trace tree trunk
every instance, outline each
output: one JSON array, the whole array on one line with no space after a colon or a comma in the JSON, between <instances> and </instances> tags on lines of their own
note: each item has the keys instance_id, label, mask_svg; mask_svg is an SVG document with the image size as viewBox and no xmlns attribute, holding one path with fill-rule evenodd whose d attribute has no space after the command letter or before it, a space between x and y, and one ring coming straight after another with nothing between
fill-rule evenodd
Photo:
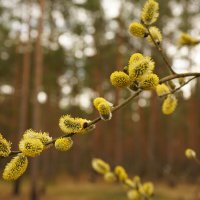
<instances>
[{"instance_id":1,"label":"tree trunk","mask_svg":"<svg viewBox=\"0 0 200 200\"><path fill-rule=\"evenodd\" d=\"M24 46L23 63L22 74L22 78L20 96L20 104L19 123L19 132L18 136L17 141L19 141L23 132L27 129L28 121L28 114L29 96L29 91L30 83L29 85L30 77L30 26L29 26L30 20L30 15L28 19L27 18L27 23L29 27L29 28L28 33L28 40L26 44ZM20 187L21 179L18 179L14 184L13 190L13 194L18 196L20 193ZM31 12L31 8L29 6L29 8Z\"/></svg>"},{"instance_id":2,"label":"tree trunk","mask_svg":"<svg viewBox=\"0 0 200 200\"><path fill-rule=\"evenodd\" d=\"M40 130L41 126L40 121L41 123L41 111L40 104L37 99L37 96L41 89L42 81L42 67L43 59L42 52L41 37L43 30L43 22L44 14L45 0L40 0L39 3L41 11L41 15L38 22L38 36L36 42L35 50L35 54L34 81L33 101L33 128L38 131ZM31 180L31 194L30 199L33 200L37 200L39 199L38 186L37 188L38 176L38 164L39 160L36 158L32 161Z\"/></svg>"},{"instance_id":3,"label":"tree trunk","mask_svg":"<svg viewBox=\"0 0 200 200\"><path fill-rule=\"evenodd\" d=\"M20 103L20 96L19 92L21 81L20 69L21 61L21 57L19 53L19 46L21 45L18 37L17 39L18 41L16 45L15 56L15 63L13 69L14 67L14 77L13 86L15 87L15 91L12 100L13 109L14 111L12 115L12 122L14 130L13 131L17 129L18 128L18 124L16 118L18 118L19 113L17 109ZM18 148L19 136L18 134L15 134L13 138L13 148L16 149ZM13 195L18 195L19 193L18 181L16 182L14 182L13 187L13 192L12 190Z\"/></svg>"},{"instance_id":4,"label":"tree trunk","mask_svg":"<svg viewBox=\"0 0 200 200\"><path fill-rule=\"evenodd\" d=\"M22 134L27 128L28 116L28 109L29 87L30 69L30 59L29 44L27 44L24 54L23 58L23 62L22 79L21 97L20 104L19 128L19 132L17 140L19 141ZM15 195L19 195L20 193L20 179L19 179L14 183L13 194Z\"/></svg>"}]
</instances>

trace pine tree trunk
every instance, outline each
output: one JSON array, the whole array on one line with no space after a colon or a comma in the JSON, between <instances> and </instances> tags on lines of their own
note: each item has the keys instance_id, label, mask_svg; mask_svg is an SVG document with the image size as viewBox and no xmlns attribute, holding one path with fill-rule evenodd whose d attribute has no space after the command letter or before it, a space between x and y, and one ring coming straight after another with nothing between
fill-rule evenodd
<instances>
[{"instance_id":1,"label":"pine tree trunk","mask_svg":"<svg viewBox=\"0 0 200 200\"><path fill-rule=\"evenodd\" d=\"M21 89L20 94L21 92L20 99L20 104L19 123L19 132L17 140L19 141L23 133L27 128L28 118L28 114L29 96L29 91L30 83L29 85L30 77L30 36L30 28L29 26L28 36L28 40L24 47L23 61L22 74L22 78ZM20 193L20 184L21 182L19 178L14 184L13 190L13 194L18 196ZM27 20L28 26L30 21L30 16L29 19Z\"/></svg>"},{"instance_id":2,"label":"pine tree trunk","mask_svg":"<svg viewBox=\"0 0 200 200\"><path fill-rule=\"evenodd\" d=\"M40 121L41 123L41 111L40 104L37 99L37 96L41 89L42 81L42 67L43 59L42 52L41 37L43 30L43 24L44 12L45 0L40 0L39 3L41 11L41 15L38 22L38 36L36 41L35 52L35 57L34 76L34 81L33 86L34 84L33 101L33 128L38 131L40 130L41 126ZM31 194L30 199L33 200L38 200L39 198L38 188L37 184L38 180L38 162L39 162L38 158L36 158L32 160L31 179Z\"/></svg>"}]
</instances>

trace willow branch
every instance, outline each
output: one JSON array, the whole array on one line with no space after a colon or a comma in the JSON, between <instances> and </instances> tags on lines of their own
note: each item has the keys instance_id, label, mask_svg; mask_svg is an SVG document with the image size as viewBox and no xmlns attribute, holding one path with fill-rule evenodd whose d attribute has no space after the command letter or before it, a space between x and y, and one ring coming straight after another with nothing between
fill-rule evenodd
<instances>
[{"instance_id":1,"label":"willow branch","mask_svg":"<svg viewBox=\"0 0 200 200\"><path fill-rule=\"evenodd\" d=\"M196 78L200 76L200 73L196 72L197 73L194 72L192 73L173 74L165 77L161 79L160 78L159 84L164 83L171 80L182 77L195 76L192 79ZM113 113L118 110L122 108L128 104L143 91L141 90L136 91L138 92L133 93L126 99L123 102L116 106L112 109L112 113ZM49 142L44 145L47 146L48 146L55 143L55 142L58 138L67 137L72 137L78 134L72 133L68 134L64 134L56 138L55 138ZM87 128L101 121L101 118L99 117L93 120L84 127L85 128ZM15 155L19 153L21 153L21 151L10 151L12 152L8 155L10 156ZM0 158L4 158L5 157L0 157ZM183 84L186 85L187 83Z\"/></svg>"},{"instance_id":2,"label":"willow branch","mask_svg":"<svg viewBox=\"0 0 200 200\"><path fill-rule=\"evenodd\" d=\"M113 113L118 110L120 109L129 103L142 92L142 90L138 90L137 92L132 94L126 99L121 103L113 108L112 110L112 114ZM56 138L55 138L49 142L44 145L47 146L48 146L55 143L55 142L58 138L67 137L73 137L73 136L78 134L73 133L69 133L71 134L64 134ZM84 127L87 128L99 122L100 120L101 122L101 118L99 117L93 120ZM21 153L21 151L10 151L12 152L8 155L10 156L15 155L19 153Z\"/></svg>"},{"instance_id":3,"label":"willow branch","mask_svg":"<svg viewBox=\"0 0 200 200\"><path fill-rule=\"evenodd\" d=\"M176 74L174 70L172 68L166 56L163 52L163 51L161 47L154 39L151 33L150 32L149 28L146 26L146 28L150 37L151 37L151 39L153 42L156 48L160 54L162 58L166 64L166 65L171 73L174 74Z\"/></svg>"},{"instance_id":4,"label":"willow branch","mask_svg":"<svg viewBox=\"0 0 200 200\"><path fill-rule=\"evenodd\" d=\"M191 81L197 78L197 76L194 76L194 77L190 79L183 84L178 87L170 92L166 94L160 96L160 97L164 97L170 94L173 94L180 90L180 89L186 85Z\"/></svg>"},{"instance_id":5,"label":"willow branch","mask_svg":"<svg viewBox=\"0 0 200 200\"><path fill-rule=\"evenodd\" d=\"M160 83L164 83L171 80L182 77L187 77L192 76L199 77L200 76L200 72L190 72L188 73L174 74L167 76L161 79L160 79L159 83L162 84Z\"/></svg>"}]
</instances>

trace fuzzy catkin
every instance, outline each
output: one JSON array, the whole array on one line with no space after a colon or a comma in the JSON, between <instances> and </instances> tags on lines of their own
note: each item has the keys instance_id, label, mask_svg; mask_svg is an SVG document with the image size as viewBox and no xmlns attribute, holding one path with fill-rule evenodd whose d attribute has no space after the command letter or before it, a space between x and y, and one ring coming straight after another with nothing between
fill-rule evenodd
<instances>
[{"instance_id":1,"label":"fuzzy catkin","mask_svg":"<svg viewBox=\"0 0 200 200\"><path fill-rule=\"evenodd\" d=\"M175 110L177 106L177 101L176 97L172 94L169 94L165 100L164 101L162 106L162 110L163 114L168 115L172 114Z\"/></svg>"},{"instance_id":2,"label":"fuzzy catkin","mask_svg":"<svg viewBox=\"0 0 200 200\"><path fill-rule=\"evenodd\" d=\"M159 4L154 0L147 0L145 4L144 5L141 15L141 19L144 24L146 25L150 25L154 23L154 21L155 23L159 15Z\"/></svg>"},{"instance_id":3,"label":"fuzzy catkin","mask_svg":"<svg viewBox=\"0 0 200 200\"><path fill-rule=\"evenodd\" d=\"M99 104L97 109L99 112L101 119L107 121L105 120L110 120L112 116L111 109L110 105L106 102L103 102Z\"/></svg>"},{"instance_id":4,"label":"fuzzy catkin","mask_svg":"<svg viewBox=\"0 0 200 200\"><path fill-rule=\"evenodd\" d=\"M152 73L145 76L145 77L141 79L140 86L142 89L147 90L154 89L159 83L159 79L157 75Z\"/></svg>"},{"instance_id":5,"label":"fuzzy catkin","mask_svg":"<svg viewBox=\"0 0 200 200\"><path fill-rule=\"evenodd\" d=\"M151 58L147 56L146 56L142 58L138 61L131 64L129 66L128 73L129 71L129 76L132 81L139 80L145 75L150 73L154 70L155 64Z\"/></svg>"},{"instance_id":6,"label":"fuzzy catkin","mask_svg":"<svg viewBox=\"0 0 200 200\"><path fill-rule=\"evenodd\" d=\"M114 170L114 172L120 181L125 181L128 177L128 176L125 170L122 166L116 166Z\"/></svg>"},{"instance_id":7,"label":"fuzzy catkin","mask_svg":"<svg viewBox=\"0 0 200 200\"><path fill-rule=\"evenodd\" d=\"M92 160L92 166L95 171L101 174L105 174L109 172L110 172L110 168L109 164L102 160L97 158L96 158Z\"/></svg>"},{"instance_id":8,"label":"fuzzy catkin","mask_svg":"<svg viewBox=\"0 0 200 200\"><path fill-rule=\"evenodd\" d=\"M74 118L69 115L64 115L60 118L59 122L59 126L62 131L66 134L69 134L73 133L75 134L80 133L84 133L85 129L84 131L84 124L89 122L88 120L81 118Z\"/></svg>"},{"instance_id":9,"label":"fuzzy catkin","mask_svg":"<svg viewBox=\"0 0 200 200\"><path fill-rule=\"evenodd\" d=\"M133 65L134 63L139 61L140 60L144 58L144 56L140 53L135 53L133 54L132 54L129 60L129 65Z\"/></svg>"},{"instance_id":10,"label":"fuzzy catkin","mask_svg":"<svg viewBox=\"0 0 200 200\"><path fill-rule=\"evenodd\" d=\"M5 157L6 157L10 154L11 150L11 143L4 138L3 137L0 133L0 156Z\"/></svg>"},{"instance_id":11,"label":"fuzzy catkin","mask_svg":"<svg viewBox=\"0 0 200 200\"><path fill-rule=\"evenodd\" d=\"M121 71L116 71L112 73L110 77L111 84L116 87L119 88L121 88L128 87L130 84L131 83L130 78L127 74Z\"/></svg>"},{"instance_id":12,"label":"fuzzy catkin","mask_svg":"<svg viewBox=\"0 0 200 200\"><path fill-rule=\"evenodd\" d=\"M22 139L19 143L19 149L23 154L27 156L34 157L40 155L41 152L43 151L44 147L43 143L38 139L32 138L25 138L27 139Z\"/></svg>"},{"instance_id":13,"label":"fuzzy catkin","mask_svg":"<svg viewBox=\"0 0 200 200\"><path fill-rule=\"evenodd\" d=\"M148 36L148 33L145 27L141 24L137 22L134 22L130 24L129 29L130 34L136 37L140 37L143 38Z\"/></svg>"},{"instance_id":14,"label":"fuzzy catkin","mask_svg":"<svg viewBox=\"0 0 200 200\"><path fill-rule=\"evenodd\" d=\"M159 29L160 28L158 28L154 26L152 27L150 27L149 30L151 34L152 35L150 36L149 34L147 38L146 38L148 42L153 43L153 41L154 40L157 44L160 44L162 40L162 35ZM153 37L151 38L151 36ZM152 41L152 38L153 38L153 39Z\"/></svg>"},{"instance_id":15,"label":"fuzzy catkin","mask_svg":"<svg viewBox=\"0 0 200 200\"><path fill-rule=\"evenodd\" d=\"M65 138L65 137L61 138L60 138L55 141L55 148L60 151L65 151L69 150L72 146L73 144L73 140L69 137Z\"/></svg>"},{"instance_id":16,"label":"fuzzy catkin","mask_svg":"<svg viewBox=\"0 0 200 200\"><path fill-rule=\"evenodd\" d=\"M43 144L44 145L49 142L52 141L52 136L51 138L47 132L38 132L31 129L29 129L25 131L23 135L23 139L39 139Z\"/></svg>"},{"instance_id":17,"label":"fuzzy catkin","mask_svg":"<svg viewBox=\"0 0 200 200\"><path fill-rule=\"evenodd\" d=\"M156 86L156 92L158 96L162 96L167 94L171 92L170 91L169 87L165 84L163 83L164 84L160 84Z\"/></svg>"},{"instance_id":18,"label":"fuzzy catkin","mask_svg":"<svg viewBox=\"0 0 200 200\"><path fill-rule=\"evenodd\" d=\"M13 181L18 179L26 170L28 165L28 161L27 157L22 154L19 154L13 158L12 159L6 166L3 172L3 179L9 181Z\"/></svg>"}]
</instances>

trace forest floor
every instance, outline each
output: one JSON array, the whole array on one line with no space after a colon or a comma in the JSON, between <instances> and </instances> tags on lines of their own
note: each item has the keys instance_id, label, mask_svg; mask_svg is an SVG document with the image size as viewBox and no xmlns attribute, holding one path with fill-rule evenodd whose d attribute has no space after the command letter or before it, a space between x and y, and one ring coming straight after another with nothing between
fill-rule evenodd
<instances>
[{"instance_id":1,"label":"forest floor","mask_svg":"<svg viewBox=\"0 0 200 200\"><path fill-rule=\"evenodd\" d=\"M90 183L85 181L78 181L78 183L74 181L61 181L57 182L57 181L49 184L46 188L46 194L41 195L40 200L126 200L126 189L118 185L106 184L103 182ZM161 182L157 182L155 185L156 190L155 191L156 194L154 200L200 200L200 187L197 183L196 185L183 183L178 185L174 187L171 187L165 183ZM0 181L0 200L28 200L29 198L28 191L29 193L29 185L27 181L24 181L22 187L22 194L18 197L13 197L11 194L12 184L3 182Z\"/></svg>"}]
</instances>

